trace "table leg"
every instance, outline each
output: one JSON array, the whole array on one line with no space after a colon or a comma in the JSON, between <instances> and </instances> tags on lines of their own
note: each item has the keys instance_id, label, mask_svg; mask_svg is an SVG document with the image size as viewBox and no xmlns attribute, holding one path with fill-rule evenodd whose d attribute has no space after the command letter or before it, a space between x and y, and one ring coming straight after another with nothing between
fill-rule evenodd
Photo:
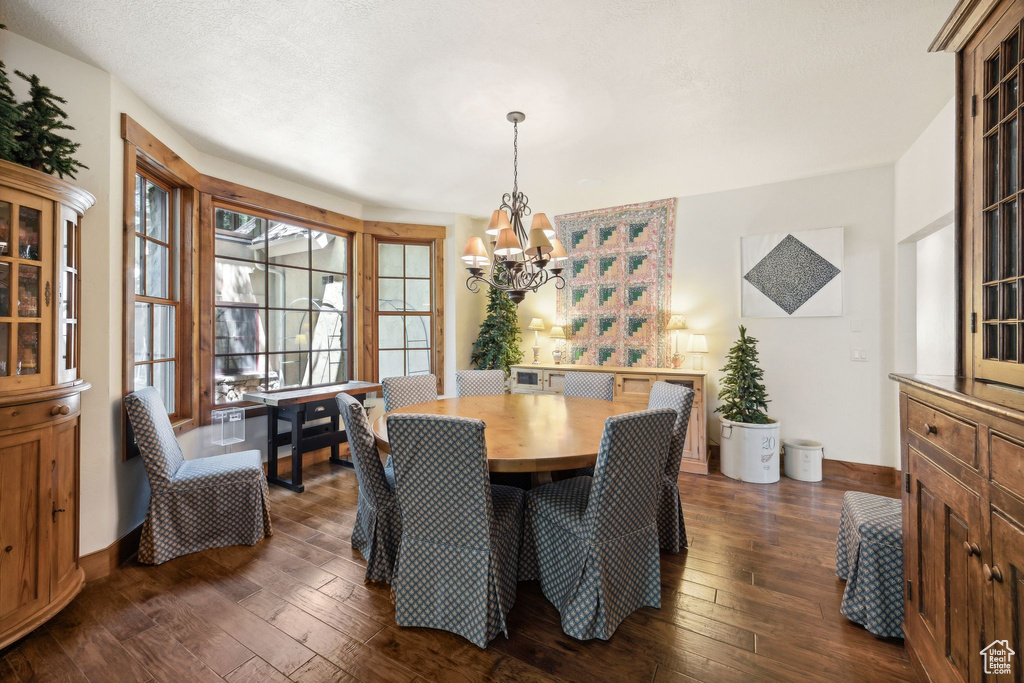
<instances>
[{"instance_id":1,"label":"table leg","mask_svg":"<svg viewBox=\"0 0 1024 683\"><path fill-rule=\"evenodd\" d=\"M531 473L531 487L535 488L542 485L547 484L552 482L552 475L550 471L546 471L542 472L535 472Z\"/></svg>"},{"instance_id":2,"label":"table leg","mask_svg":"<svg viewBox=\"0 0 1024 683\"><path fill-rule=\"evenodd\" d=\"M278 448L276 444L278 433L278 419L277 408L273 406L269 406L267 410L268 421L267 430L268 456L268 464L267 468L268 478L272 478L276 479L278 476Z\"/></svg>"},{"instance_id":3,"label":"table leg","mask_svg":"<svg viewBox=\"0 0 1024 683\"><path fill-rule=\"evenodd\" d=\"M302 458L303 454L302 437L302 433L305 419L305 410L299 410L292 421L291 444L291 489L300 492L304 491L304 486L302 482Z\"/></svg>"},{"instance_id":4,"label":"table leg","mask_svg":"<svg viewBox=\"0 0 1024 683\"><path fill-rule=\"evenodd\" d=\"M333 464L346 465L351 464L347 461L340 458L340 443L335 443L330 446L330 451L331 453L329 461ZM332 416L330 419L331 428L333 433L337 434L339 430L339 416Z\"/></svg>"}]
</instances>

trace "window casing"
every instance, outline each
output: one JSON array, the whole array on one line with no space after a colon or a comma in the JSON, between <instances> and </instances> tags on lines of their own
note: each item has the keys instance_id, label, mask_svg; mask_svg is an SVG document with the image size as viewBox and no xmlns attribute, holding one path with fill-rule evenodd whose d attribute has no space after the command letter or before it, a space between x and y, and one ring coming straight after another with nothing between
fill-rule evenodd
<instances>
[{"instance_id":1,"label":"window casing","mask_svg":"<svg viewBox=\"0 0 1024 683\"><path fill-rule=\"evenodd\" d=\"M213 250L213 314L209 331L213 358L212 404L216 406L241 403L245 393L332 384L346 381L353 376L351 348L353 340L351 234L279 214L216 200L212 204Z\"/></svg>"}]
</instances>

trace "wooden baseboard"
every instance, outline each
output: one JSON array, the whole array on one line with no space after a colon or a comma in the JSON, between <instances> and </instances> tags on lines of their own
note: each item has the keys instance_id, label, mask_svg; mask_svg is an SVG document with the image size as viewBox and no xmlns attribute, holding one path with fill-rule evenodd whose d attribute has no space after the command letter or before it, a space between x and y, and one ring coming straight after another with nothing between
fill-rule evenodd
<instances>
[{"instance_id":1,"label":"wooden baseboard","mask_svg":"<svg viewBox=\"0 0 1024 683\"><path fill-rule=\"evenodd\" d=\"M111 573L119 566L135 555L138 551L142 525L139 525L106 548L80 557L79 564L85 573L85 580L90 581L105 577Z\"/></svg>"}]
</instances>

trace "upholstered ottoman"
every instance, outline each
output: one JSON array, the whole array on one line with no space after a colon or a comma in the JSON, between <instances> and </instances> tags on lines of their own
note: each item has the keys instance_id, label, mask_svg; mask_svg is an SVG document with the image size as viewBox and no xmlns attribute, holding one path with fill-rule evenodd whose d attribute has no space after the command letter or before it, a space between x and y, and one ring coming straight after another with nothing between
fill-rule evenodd
<instances>
[{"instance_id":1,"label":"upholstered ottoman","mask_svg":"<svg viewBox=\"0 0 1024 683\"><path fill-rule=\"evenodd\" d=\"M847 581L841 606L841 613L849 619L864 626L869 631L881 637L903 637L901 625L903 620L901 500L859 492L847 491L844 496L836 548L836 574Z\"/></svg>"}]
</instances>

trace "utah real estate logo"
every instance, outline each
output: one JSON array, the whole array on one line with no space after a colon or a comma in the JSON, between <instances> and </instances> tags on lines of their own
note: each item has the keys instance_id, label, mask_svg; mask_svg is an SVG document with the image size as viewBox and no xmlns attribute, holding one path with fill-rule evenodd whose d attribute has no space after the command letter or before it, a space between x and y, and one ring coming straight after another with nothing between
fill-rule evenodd
<instances>
[{"instance_id":1,"label":"utah real estate logo","mask_svg":"<svg viewBox=\"0 0 1024 683\"><path fill-rule=\"evenodd\" d=\"M1009 675L1011 672L1011 658L1015 655L1014 651L1010 649L1008 640L995 640L979 652L984 660L984 673L987 675Z\"/></svg>"}]
</instances>

